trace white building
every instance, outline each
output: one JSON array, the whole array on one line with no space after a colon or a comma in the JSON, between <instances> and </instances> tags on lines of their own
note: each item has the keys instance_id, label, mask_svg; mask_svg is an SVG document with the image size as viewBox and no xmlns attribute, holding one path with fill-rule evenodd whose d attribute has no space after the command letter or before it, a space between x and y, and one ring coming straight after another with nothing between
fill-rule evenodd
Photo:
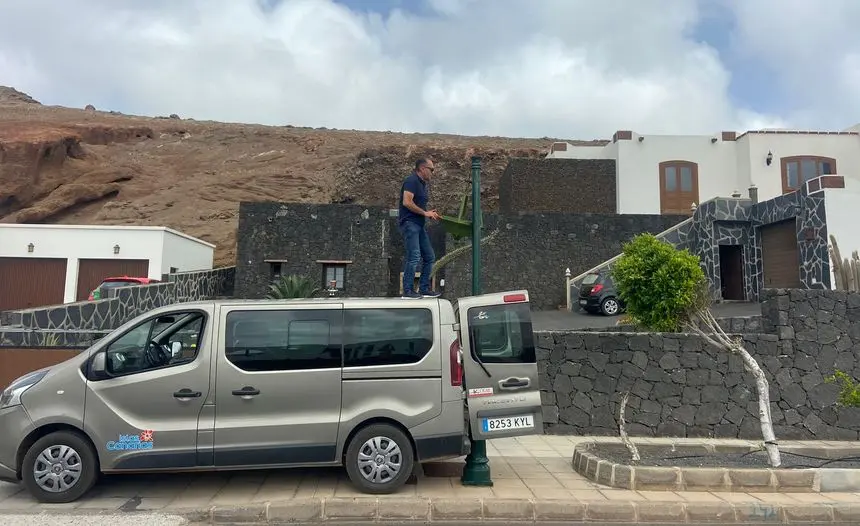
<instances>
[{"instance_id":1,"label":"white building","mask_svg":"<svg viewBox=\"0 0 860 526\"><path fill-rule=\"evenodd\" d=\"M690 136L643 135L629 131L618 131L606 146L577 146L564 142L552 144L548 158L611 159L616 160L617 214L689 214L691 206L716 197L729 197L736 191L747 197L750 185L757 186L759 200L764 201L798 188L806 180L825 174L842 175L847 179L857 177L860 160L860 124L842 132L770 130L749 131L738 136L735 132L723 132L712 135Z\"/></svg>"},{"instance_id":2,"label":"white building","mask_svg":"<svg viewBox=\"0 0 860 526\"><path fill-rule=\"evenodd\" d=\"M181 271L204 270L213 268L214 245L165 227L74 225L0 224L0 311L86 300L90 292L99 285L104 278L119 276L144 277L161 280L162 275Z\"/></svg>"}]
</instances>

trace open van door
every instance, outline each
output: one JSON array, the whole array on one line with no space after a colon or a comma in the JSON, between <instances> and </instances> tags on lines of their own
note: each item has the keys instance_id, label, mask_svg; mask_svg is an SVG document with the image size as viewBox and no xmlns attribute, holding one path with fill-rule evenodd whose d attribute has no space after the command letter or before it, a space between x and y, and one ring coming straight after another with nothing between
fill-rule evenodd
<instances>
[{"instance_id":1,"label":"open van door","mask_svg":"<svg viewBox=\"0 0 860 526\"><path fill-rule=\"evenodd\" d=\"M543 434L543 426L537 364L528 291L514 291L461 298L456 303L462 354L464 379L472 438L478 440L537 434Z\"/></svg>"}]
</instances>

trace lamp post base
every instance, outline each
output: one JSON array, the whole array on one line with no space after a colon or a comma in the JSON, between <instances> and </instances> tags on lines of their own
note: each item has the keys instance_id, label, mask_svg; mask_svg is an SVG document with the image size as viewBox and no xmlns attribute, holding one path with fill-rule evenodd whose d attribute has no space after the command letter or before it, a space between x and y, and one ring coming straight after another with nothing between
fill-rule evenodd
<instances>
[{"instance_id":1,"label":"lamp post base","mask_svg":"<svg viewBox=\"0 0 860 526\"><path fill-rule=\"evenodd\" d=\"M491 470L486 452L486 440L475 440L472 445L471 453L466 457L466 461L461 478L461 483L465 486L477 486L489 487L494 486L491 477Z\"/></svg>"}]
</instances>

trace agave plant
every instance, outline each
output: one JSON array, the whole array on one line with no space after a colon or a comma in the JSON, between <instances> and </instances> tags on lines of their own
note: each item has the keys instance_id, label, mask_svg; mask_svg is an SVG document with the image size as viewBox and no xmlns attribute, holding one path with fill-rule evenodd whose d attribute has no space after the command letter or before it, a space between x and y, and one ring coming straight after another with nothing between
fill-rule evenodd
<instances>
[{"instance_id":1,"label":"agave plant","mask_svg":"<svg viewBox=\"0 0 860 526\"><path fill-rule=\"evenodd\" d=\"M316 287L313 281L305 276L289 275L281 278L270 286L270 290L266 297L269 299L285 299L308 298L314 297L320 292L320 288Z\"/></svg>"}]
</instances>

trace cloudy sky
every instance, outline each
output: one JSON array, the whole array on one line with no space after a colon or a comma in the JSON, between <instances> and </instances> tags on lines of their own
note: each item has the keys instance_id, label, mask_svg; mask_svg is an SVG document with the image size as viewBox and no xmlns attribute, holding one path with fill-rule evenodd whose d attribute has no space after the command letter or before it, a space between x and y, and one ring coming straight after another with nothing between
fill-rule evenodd
<instances>
[{"instance_id":1,"label":"cloudy sky","mask_svg":"<svg viewBox=\"0 0 860 526\"><path fill-rule=\"evenodd\" d=\"M5 0L0 3L0 85L11 85L46 103L150 115L178 114L190 118L345 128L541 137L606 138L619 128L642 132L687 134L766 127L841 130L860 121L860 0L73 0Z\"/></svg>"}]
</instances>

